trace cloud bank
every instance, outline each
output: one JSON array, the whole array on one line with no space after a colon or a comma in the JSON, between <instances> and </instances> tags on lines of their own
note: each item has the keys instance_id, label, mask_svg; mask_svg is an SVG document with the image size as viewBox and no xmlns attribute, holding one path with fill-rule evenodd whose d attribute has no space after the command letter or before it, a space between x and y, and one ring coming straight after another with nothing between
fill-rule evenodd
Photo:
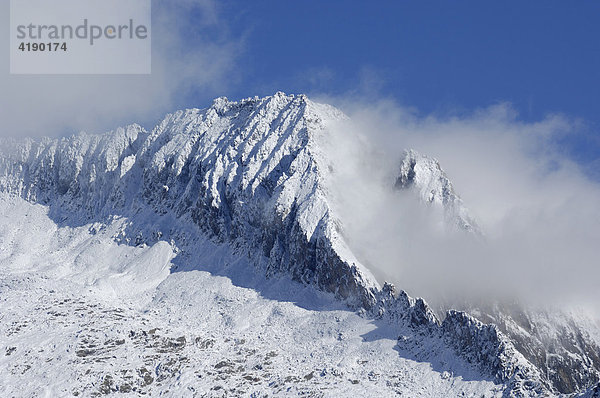
<instances>
[{"instance_id":1,"label":"cloud bank","mask_svg":"<svg viewBox=\"0 0 600 398\"><path fill-rule=\"evenodd\" d=\"M415 295L424 297L432 302L493 299L527 301L532 304L561 305L584 304L598 309L600 302L600 186L585 175L579 166L567 158L559 144L568 134L576 134L580 127L579 123L555 114L535 123L522 122L509 104L501 104L458 116L440 117L420 115L389 100L369 103L328 98L347 112L353 121L334 128L335 143L331 148L338 158L335 181L336 205L344 223L346 236L360 260L372 269L380 281L387 280ZM416 195L393 190L403 150L413 148L426 155L437 158L485 234L482 238L440 227L441 211L418 202ZM354 144L349 135L362 137L363 143Z\"/></svg>"}]
</instances>

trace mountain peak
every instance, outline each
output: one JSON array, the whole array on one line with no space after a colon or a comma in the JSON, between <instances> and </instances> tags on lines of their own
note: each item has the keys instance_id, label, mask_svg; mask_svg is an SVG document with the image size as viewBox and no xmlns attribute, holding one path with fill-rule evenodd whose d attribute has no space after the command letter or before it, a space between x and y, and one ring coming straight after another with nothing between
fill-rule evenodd
<instances>
[{"instance_id":1,"label":"mountain peak","mask_svg":"<svg viewBox=\"0 0 600 398\"><path fill-rule=\"evenodd\" d=\"M456 192L452 183L436 159L423 155L413 149L405 151L404 155L399 168L399 173L395 183L397 189L416 191L422 201L443 208L447 223L463 230L480 233L480 229L476 222L465 207L461 198Z\"/></svg>"},{"instance_id":2,"label":"mountain peak","mask_svg":"<svg viewBox=\"0 0 600 398\"><path fill-rule=\"evenodd\" d=\"M134 246L152 245L162 241L170 242L185 261L178 261L176 266L193 268L201 256L210 260L209 269L223 268L226 261L201 252L207 247L227 252L234 262L242 258L267 277L284 276L327 293L370 316L382 317L454 349L459 357L487 364L485 368L503 376L498 381L503 383L519 369L528 371L518 374L520 384L527 385L529 379L544 378L533 364L522 358L502 333L461 312L450 313L448 320L440 323L424 300L411 298L403 291L396 296L391 285L380 287L368 268L357 260L342 234L344 223L333 207L326 177L335 172L329 162L327 149L319 146L318 137L327 136L331 124L348 118L334 107L313 102L303 95L289 95L279 92L269 97L230 101L225 97L216 98L210 108L179 111L168 115L149 133L139 126L133 125L99 136L83 134L59 140L45 139L10 143L0 158L0 190L49 207L49 214L56 221L67 225L110 224L115 217L128 220L128 226L114 236L119 242ZM408 150L402 159L395 185L397 189L412 190L426 203L443 208L447 221L464 230L479 231L437 160ZM595 368L586 365L580 373L591 381ZM574 379L573 383L578 389L586 386ZM349 135L343 135L343 139L355 139Z\"/></svg>"}]
</instances>

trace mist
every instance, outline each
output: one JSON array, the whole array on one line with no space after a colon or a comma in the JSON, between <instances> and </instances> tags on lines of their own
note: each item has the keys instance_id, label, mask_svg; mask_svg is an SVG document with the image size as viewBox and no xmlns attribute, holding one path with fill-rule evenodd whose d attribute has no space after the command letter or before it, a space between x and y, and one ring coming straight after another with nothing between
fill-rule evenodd
<instances>
[{"instance_id":1,"label":"mist","mask_svg":"<svg viewBox=\"0 0 600 398\"><path fill-rule=\"evenodd\" d=\"M517 112L508 104L500 104L459 116L440 117L419 115L413 110L389 101L371 102L341 101L336 102L352 119L334 127L328 149L334 154L334 173L332 179L336 210L342 220L346 239L360 261L370 268L380 282L388 281L415 296L423 297L432 303L450 303L465 300L476 303L500 300L523 302L533 305L598 308L600 303L600 266L600 185L583 174L582 168L568 158L558 143L567 134L577 134L581 123L556 114L534 123L519 121ZM445 227L442 208L420 202L415 192L394 190L404 149L410 148L437 159L483 232L482 236Z\"/></svg>"},{"instance_id":2,"label":"mist","mask_svg":"<svg viewBox=\"0 0 600 398\"><path fill-rule=\"evenodd\" d=\"M212 0L180 0L176 1L152 1L152 73L148 75L9 75L9 39L7 30L0 38L0 49L4 62L4 73L0 73L0 118L2 122L0 137L47 136L66 136L82 131L93 133L102 133L123 125L136 122L150 129L167 113L182 108L207 106L204 102L196 103L200 99L207 101L222 94L235 80L231 78L231 71L235 69L241 49L242 39L229 36L227 26ZM0 14L5 26L9 26L9 1L0 3Z\"/></svg>"}]
</instances>

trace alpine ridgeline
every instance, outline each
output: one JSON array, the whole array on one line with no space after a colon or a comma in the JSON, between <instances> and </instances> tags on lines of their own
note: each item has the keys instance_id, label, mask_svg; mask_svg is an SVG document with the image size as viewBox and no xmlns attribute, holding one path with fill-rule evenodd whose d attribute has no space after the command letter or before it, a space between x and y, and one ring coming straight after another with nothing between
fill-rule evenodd
<instances>
[{"instance_id":1,"label":"alpine ridgeline","mask_svg":"<svg viewBox=\"0 0 600 398\"><path fill-rule=\"evenodd\" d=\"M388 319L399 327L398 350L410 350L422 360L434 360L437 347L450 348L458 358L505 386L509 395L521 396L560 393L590 393L599 379L600 351L593 339L571 317L532 313L520 307L467 308L463 311L448 310L442 321L422 299L414 299L386 283L381 287L369 270L356 259L344 238L344 220L335 212L327 181L337 171L323 142L328 139L330 125L347 119L346 115L331 106L314 103L303 96L276 95L233 102L219 97L209 109L191 109L170 114L150 132L134 124L103 135L80 134L69 138L3 142L0 163L0 190L49 207L49 215L65 225L83 225L89 221L101 222L115 216L130 219L129 227L116 237L120 242L136 245L166 240L176 246L182 259L177 266L193 268L194 262L201 261L197 243L205 239L250 259L258 271L268 277L282 275L332 294L366 316ZM423 201L443 208L447 221L470 232L481 233L437 161L408 150L401 162L395 188L416 192Z\"/></svg>"}]
</instances>

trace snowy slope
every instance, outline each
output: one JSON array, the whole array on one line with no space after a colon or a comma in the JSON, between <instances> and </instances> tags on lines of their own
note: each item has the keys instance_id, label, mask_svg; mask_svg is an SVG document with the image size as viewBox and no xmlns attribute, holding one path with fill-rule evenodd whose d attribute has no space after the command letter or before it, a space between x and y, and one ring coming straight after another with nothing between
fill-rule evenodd
<instances>
[{"instance_id":1,"label":"snowy slope","mask_svg":"<svg viewBox=\"0 0 600 398\"><path fill-rule=\"evenodd\" d=\"M358 396L406 394L412 396L500 396L503 388L485 377L437 340L437 347L411 330L391 326L388 322L370 320L344 308L334 298L283 278L267 279L248 271L248 259L233 254L223 245L211 248L234 261L227 271L232 277L218 276L203 270L166 274L162 272L174 256L173 247L161 241L149 246L133 246L115 243L114 238L124 226L122 219L100 227L92 223L76 227L58 226L48 215L48 208L3 195L0 199L0 236L2 240L0 267L0 339L2 350L0 357L0 396L87 396L120 393L177 396L284 396L303 394L311 396ZM440 358L436 366L417 357L414 349L398 349L396 337L399 333L421 343L419 355ZM205 242L207 251L213 243ZM157 272L148 272L151 265Z\"/></svg>"},{"instance_id":2,"label":"snowy slope","mask_svg":"<svg viewBox=\"0 0 600 398\"><path fill-rule=\"evenodd\" d=\"M0 157L0 190L10 195L2 201L5 216L2 232L3 343L11 353L3 358L3 385L9 395L24 387L27 394L38 395L49 380L57 380L50 393L108 393L128 388L153 392L211 391L217 396L234 387L269 395L303 391L334 396L341 394L388 395L397 390L410 395L442 396L507 393L518 395L535 395L556 390L550 379L493 323L486 324L463 312L451 311L441 322L425 302L394 291L391 285L380 286L368 269L355 258L343 235L344 223L331 202L332 195L327 183L335 170L322 143L331 124L347 118L335 108L310 102L305 96L277 95L232 102L220 97L206 110L193 109L170 114L150 134L135 124L101 136L81 134L67 139L2 143L4 156ZM440 202L461 228L477 229L437 162L410 152L401 169L400 187L416 186L427 202ZM44 365L32 352L50 351L42 356L57 366ZM34 230L14 228L32 216ZM590 379L574 388L580 390L590 386ZM66 372L48 377L58 366ZM31 207L15 197L39 204ZM422 174L422 165L433 174Z\"/></svg>"}]
</instances>

